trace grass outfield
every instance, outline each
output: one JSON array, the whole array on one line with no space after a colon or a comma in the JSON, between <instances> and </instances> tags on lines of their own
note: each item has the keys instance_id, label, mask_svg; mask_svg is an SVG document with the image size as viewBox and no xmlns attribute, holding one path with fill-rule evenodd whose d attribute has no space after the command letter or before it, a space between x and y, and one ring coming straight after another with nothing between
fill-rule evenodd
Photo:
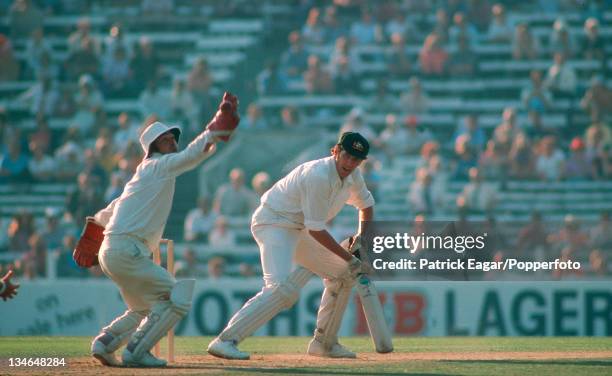
<instances>
[{"instance_id":1,"label":"grass outfield","mask_svg":"<svg viewBox=\"0 0 612 376\"><path fill-rule=\"evenodd\" d=\"M612 375L612 337L534 338L482 337L424 338L398 338L394 339L395 351L390 354L376 354L373 350L369 338L343 338L342 343L358 352L358 360L333 360L310 357L303 355L309 338L301 337L248 338L240 348L252 353L251 361L228 361L205 355L205 348L211 338L199 337L177 337L176 342L176 363L170 367L162 370L127 369L102 367L88 355L90 337L0 337L0 374L70 374L77 375L124 374L154 375L205 374L259 375L264 374L286 375L309 374L356 375L396 375L400 374L441 375ZM9 357L65 357L68 367L56 368L22 368L8 367Z\"/></svg>"}]
</instances>

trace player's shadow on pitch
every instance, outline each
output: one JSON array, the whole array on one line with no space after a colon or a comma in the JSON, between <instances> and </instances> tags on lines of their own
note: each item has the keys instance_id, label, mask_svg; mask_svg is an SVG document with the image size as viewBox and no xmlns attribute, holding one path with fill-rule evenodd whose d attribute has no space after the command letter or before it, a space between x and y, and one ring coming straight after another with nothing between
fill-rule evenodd
<instances>
[{"instance_id":1,"label":"player's shadow on pitch","mask_svg":"<svg viewBox=\"0 0 612 376\"><path fill-rule=\"evenodd\" d=\"M249 367L239 367L216 365L190 364L189 365L177 366L171 366L167 369L196 369L219 370L227 372L247 373L250 372L255 374L257 373L287 375L307 375L311 374L342 375L370 375L393 376L415 375L424 376L459 376L454 374L443 374L439 373L433 374L418 372L403 372L391 371L387 372L381 371L376 372L371 370L363 371L355 371L333 370L322 368L311 368L307 369L301 368L271 368Z\"/></svg>"},{"instance_id":2,"label":"player's shadow on pitch","mask_svg":"<svg viewBox=\"0 0 612 376\"><path fill-rule=\"evenodd\" d=\"M576 366L605 366L609 367L612 366L612 360L592 360L586 359L582 360L576 359L571 359L565 360L559 359L561 360L448 360L444 362L453 363L495 364L503 365L508 364L537 365L547 365Z\"/></svg>"}]
</instances>

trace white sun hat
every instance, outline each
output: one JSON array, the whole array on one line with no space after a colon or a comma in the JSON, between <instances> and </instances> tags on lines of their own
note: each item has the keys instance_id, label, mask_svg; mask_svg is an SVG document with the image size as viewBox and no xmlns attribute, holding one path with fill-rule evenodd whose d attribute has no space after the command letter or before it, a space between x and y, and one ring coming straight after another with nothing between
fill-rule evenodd
<instances>
[{"instance_id":1,"label":"white sun hat","mask_svg":"<svg viewBox=\"0 0 612 376\"><path fill-rule=\"evenodd\" d=\"M178 144L180 134L181 132L180 127L176 126L169 126L163 123L159 122L154 122L147 127L142 133L140 137L140 143L143 150L145 154L145 158L149 156L149 149L151 144L161 135L169 131L172 131Z\"/></svg>"}]
</instances>

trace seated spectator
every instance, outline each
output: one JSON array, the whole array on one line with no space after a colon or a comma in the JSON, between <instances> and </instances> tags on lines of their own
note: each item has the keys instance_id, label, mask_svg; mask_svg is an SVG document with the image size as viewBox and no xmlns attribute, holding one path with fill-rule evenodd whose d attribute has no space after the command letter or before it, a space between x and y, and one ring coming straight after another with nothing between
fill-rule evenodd
<instances>
[{"instance_id":1,"label":"seated spectator","mask_svg":"<svg viewBox=\"0 0 612 376\"><path fill-rule=\"evenodd\" d=\"M452 54L450 58L448 67L449 73L452 77L473 77L477 70L478 58L476 54L472 51L466 38L460 38L458 41L458 50Z\"/></svg>"},{"instance_id":2,"label":"seated spectator","mask_svg":"<svg viewBox=\"0 0 612 376\"><path fill-rule=\"evenodd\" d=\"M421 73L430 76L440 76L446 74L446 67L449 56L447 52L443 49L438 35L434 33L430 33L426 38L422 48L419 54L419 60Z\"/></svg>"},{"instance_id":3,"label":"seated spectator","mask_svg":"<svg viewBox=\"0 0 612 376\"><path fill-rule=\"evenodd\" d=\"M144 36L139 39L138 44L134 50L134 54L129 62L129 66L131 74L131 79L130 86L133 87L136 92L140 92L145 88L145 84L150 81L159 77L160 64L158 56L153 44L149 38Z\"/></svg>"},{"instance_id":4,"label":"seated spectator","mask_svg":"<svg viewBox=\"0 0 612 376\"><path fill-rule=\"evenodd\" d=\"M589 262L591 269L592 273L600 277L609 275L606 256L602 250L596 249L589 254Z\"/></svg>"},{"instance_id":5,"label":"seated spectator","mask_svg":"<svg viewBox=\"0 0 612 376\"><path fill-rule=\"evenodd\" d=\"M382 150L387 160L392 161L395 157L400 156L404 153L404 143L407 137L406 129L398 124L397 117L393 114L387 114L385 117L385 127L378 137L373 142L378 148Z\"/></svg>"},{"instance_id":6,"label":"seated spectator","mask_svg":"<svg viewBox=\"0 0 612 376\"><path fill-rule=\"evenodd\" d=\"M516 27L512 45L512 52L514 60L533 60L537 58L540 52L540 45L537 38L531 32L528 25L525 23L519 23Z\"/></svg>"},{"instance_id":7,"label":"seated spectator","mask_svg":"<svg viewBox=\"0 0 612 376\"><path fill-rule=\"evenodd\" d=\"M28 170L34 180L38 182L49 182L53 180L57 168L55 160L50 156L45 154L42 146L35 142L31 141L30 144L30 150L32 155L28 162Z\"/></svg>"},{"instance_id":8,"label":"seated spectator","mask_svg":"<svg viewBox=\"0 0 612 376\"><path fill-rule=\"evenodd\" d=\"M350 30L350 37L353 42L358 45L364 45L382 42L382 31L380 25L376 23L370 10L364 6L361 10L361 16L360 20L352 23Z\"/></svg>"},{"instance_id":9,"label":"seated spectator","mask_svg":"<svg viewBox=\"0 0 612 376\"><path fill-rule=\"evenodd\" d=\"M32 181L28 168L29 156L22 151L21 142L16 141L9 143L7 152L0 156L0 183L27 183Z\"/></svg>"},{"instance_id":10,"label":"seated spectator","mask_svg":"<svg viewBox=\"0 0 612 376\"><path fill-rule=\"evenodd\" d=\"M186 241L193 242L207 242L209 234L213 227L217 216L211 210L209 199L204 196L200 196L197 201L197 207L189 211L186 217L184 225L184 237Z\"/></svg>"},{"instance_id":11,"label":"seated spectator","mask_svg":"<svg viewBox=\"0 0 612 376\"><path fill-rule=\"evenodd\" d=\"M268 123L264 117L260 106L255 103L251 103L247 108L247 115L241 118L241 129L244 130L251 131L264 130L269 128Z\"/></svg>"},{"instance_id":12,"label":"seated spectator","mask_svg":"<svg viewBox=\"0 0 612 376\"><path fill-rule=\"evenodd\" d=\"M145 116L149 114L155 114L162 119L166 118L169 114L170 108L169 103L169 99L166 94L161 91L156 80L148 81L147 87L140 95L138 101L141 115Z\"/></svg>"},{"instance_id":13,"label":"seated spectator","mask_svg":"<svg viewBox=\"0 0 612 376\"><path fill-rule=\"evenodd\" d=\"M27 251L29 238L36 232L33 214L24 210L22 210L13 215L7 230L8 238L8 252L18 252L23 253Z\"/></svg>"},{"instance_id":14,"label":"seated spectator","mask_svg":"<svg viewBox=\"0 0 612 376\"><path fill-rule=\"evenodd\" d=\"M84 150L83 158L84 156L84 163L82 171L90 175L102 188L107 186L108 182L108 175L106 171L97 159L97 155L92 148L88 148Z\"/></svg>"},{"instance_id":15,"label":"seated spectator","mask_svg":"<svg viewBox=\"0 0 612 376\"><path fill-rule=\"evenodd\" d=\"M187 78L187 87L192 94L196 102L199 103L209 100L209 92L213 82L213 80L207 60L201 56L195 62Z\"/></svg>"},{"instance_id":16,"label":"seated spectator","mask_svg":"<svg viewBox=\"0 0 612 376\"><path fill-rule=\"evenodd\" d=\"M505 9L503 5L498 3L492 7L492 14L493 18L489 26L488 30L487 37L490 42L498 43L503 42L510 42L514 30L514 26L512 22L508 19Z\"/></svg>"},{"instance_id":17,"label":"seated spectator","mask_svg":"<svg viewBox=\"0 0 612 376\"><path fill-rule=\"evenodd\" d=\"M56 265L56 269L57 277L62 278L86 278L89 274L88 270L80 267L75 263L72 254L76 244L76 239L74 235L66 234L63 238L62 245L59 250Z\"/></svg>"},{"instance_id":18,"label":"seated spectator","mask_svg":"<svg viewBox=\"0 0 612 376\"><path fill-rule=\"evenodd\" d=\"M346 132L355 132L359 133L369 140L374 140L376 137L376 135L372 128L366 123L363 109L359 107L354 107L348 114L345 122L342 126L340 130L339 134Z\"/></svg>"},{"instance_id":19,"label":"seated spectator","mask_svg":"<svg viewBox=\"0 0 612 376\"><path fill-rule=\"evenodd\" d=\"M435 207L434 212L435 213L443 209L446 205L446 196L448 189L448 182L449 176L442 159L439 155L435 154L430 158L426 167L431 180L431 184Z\"/></svg>"},{"instance_id":20,"label":"seated spectator","mask_svg":"<svg viewBox=\"0 0 612 376\"><path fill-rule=\"evenodd\" d=\"M4 35L0 33L0 82L7 81L16 81L19 79L20 71L20 65L18 61L14 55L13 47L11 41Z\"/></svg>"},{"instance_id":21,"label":"seated spectator","mask_svg":"<svg viewBox=\"0 0 612 376\"><path fill-rule=\"evenodd\" d=\"M416 174L415 181L411 184L407 198L408 203L410 207L411 212L419 214L432 214L436 208L433 188L431 184L431 178L428 171L425 167L417 169Z\"/></svg>"},{"instance_id":22,"label":"seated spectator","mask_svg":"<svg viewBox=\"0 0 612 376\"><path fill-rule=\"evenodd\" d=\"M271 179L268 173L264 171L261 171L254 175L251 181L251 186L253 190L257 197L257 201L266 191L272 187Z\"/></svg>"},{"instance_id":23,"label":"seated spectator","mask_svg":"<svg viewBox=\"0 0 612 376\"><path fill-rule=\"evenodd\" d=\"M602 77L598 76L594 76L591 80L590 85L583 97L579 105L588 113L590 113L594 110L597 111L597 114L604 117L609 114L612 114L612 106L609 105L612 103L612 90L607 87Z\"/></svg>"},{"instance_id":24,"label":"seated spectator","mask_svg":"<svg viewBox=\"0 0 612 376\"><path fill-rule=\"evenodd\" d=\"M507 170L509 163L508 158L508 154L504 153L504 150L496 144L494 140L489 140L486 145L486 148L480 156L478 164L481 176L488 180L495 181L500 181L504 182L507 176Z\"/></svg>"},{"instance_id":25,"label":"seated spectator","mask_svg":"<svg viewBox=\"0 0 612 376\"><path fill-rule=\"evenodd\" d=\"M35 78L39 80L49 78L54 80L58 78L59 74L59 70L57 66L54 62L51 53L47 52L42 52L40 56L38 67L35 72Z\"/></svg>"},{"instance_id":26,"label":"seated spectator","mask_svg":"<svg viewBox=\"0 0 612 376\"><path fill-rule=\"evenodd\" d=\"M55 84L50 77L47 77L42 79L20 96L19 99L23 101L29 105L31 114L35 116L51 117L59 101L59 93Z\"/></svg>"},{"instance_id":27,"label":"seated spectator","mask_svg":"<svg viewBox=\"0 0 612 376\"><path fill-rule=\"evenodd\" d=\"M279 68L277 63L273 60L268 60L263 71L257 75L257 92L259 96L264 96L268 95L271 96L283 94L287 91L287 84L288 78Z\"/></svg>"},{"instance_id":28,"label":"seated spectator","mask_svg":"<svg viewBox=\"0 0 612 376\"><path fill-rule=\"evenodd\" d=\"M605 43L599 32L599 21L595 18L590 18L585 21L584 28L584 35L578 47L584 58L590 60L596 60L603 61L605 57Z\"/></svg>"},{"instance_id":29,"label":"seated spectator","mask_svg":"<svg viewBox=\"0 0 612 376\"><path fill-rule=\"evenodd\" d=\"M412 73L412 59L407 50L404 35L398 32L397 32L391 35L391 49L386 55L386 60L388 72L395 78L401 79L409 77Z\"/></svg>"},{"instance_id":30,"label":"seated spectator","mask_svg":"<svg viewBox=\"0 0 612 376\"><path fill-rule=\"evenodd\" d=\"M422 167L430 167L431 162L435 157L439 156L440 146L438 142L434 141L428 141L422 146L420 154L420 159L417 168Z\"/></svg>"},{"instance_id":31,"label":"seated spectator","mask_svg":"<svg viewBox=\"0 0 612 376\"><path fill-rule=\"evenodd\" d=\"M508 159L510 169L509 173L511 178L518 179L532 179L535 175L535 160L531 144L528 137L524 133L520 132L516 137L513 142L509 152Z\"/></svg>"},{"instance_id":32,"label":"seated spectator","mask_svg":"<svg viewBox=\"0 0 612 376\"><path fill-rule=\"evenodd\" d=\"M73 182L76 177L83 167L83 148L80 146L78 138L78 130L74 128L68 128L66 132L64 142L55 152L54 157L57 165L56 178L61 181L66 182Z\"/></svg>"},{"instance_id":33,"label":"seated spectator","mask_svg":"<svg viewBox=\"0 0 612 376\"><path fill-rule=\"evenodd\" d=\"M579 137L575 137L570 144L570 153L564 165L564 177L568 180L572 181L581 180L591 180L594 176L593 166L585 150L585 145L583 140Z\"/></svg>"},{"instance_id":34,"label":"seated spectator","mask_svg":"<svg viewBox=\"0 0 612 376\"><path fill-rule=\"evenodd\" d=\"M235 168L230 171L229 177L230 182L219 187L216 193L213 205L213 209L215 213L226 216L249 216L255 205L254 194L252 191L245 187L245 178L243 170Z\"/></svg>"},{"instance_id":35,"label":"seated spectator","mask_svg":"<svg viewBox=\"0 0 612 376\"><path fill-rule=\"evenodd\" d=\"M560 18L554 22L553 26L553 30L550 36L549 41L549 46L552 54L561 53L565 56L569 57L573 56L574 48L574 43L566 22Z\"/></svg>"},{"instance_id":36,"label":"seated spectator","mask_svg":"<svg viewBox=\"0 0 612 376\"><path fill-rule=\"evenodd\" d=\"M228 250L236 246L236 235L232 230L228 228L228 224L226 219L222 215L216 218L214 225L209 234L208 239L210 246L217 248Z\"/></svg>"},{"instance_id":37,"label":"seated spectator","mask_svg":"<svg viewBox=\"0 0 612 376\"><path fill-rule=\"evenodd\" d=\"M114 23L109 30L109 34L105 38L103 44L104 58L108 58L112 57L116 49L121 48L125 50L128 57L132 57L132 52L131 47L125 37L124 29L122 25L118 23Z\"/></svg>"},{"instance_id":38,"label":"seated spectator","mask_svg":"<svg viewBox=\"0 0 612 376\"><path fill-rule=\"evenodd\" d=\"M114 51L112 55L104 60L102 66L103 87L106 96L119 97L123 97L130 94L130 89L129 85L131 80L131 73L129 61L126 50L122 47L118 47Z\"/></svg>"},{"instance_id":39,"label":"seated spectator","mask_svg":"<svg viewBox=\"0 0 612 376\"><path fill-rule=\"evenodd\" d=\"M454 137L455 142L459 136L465 135L469 136L469 141L470 145L475 151L479 152L483 150L486 142L486 137L485 133L478 123L478 118L476 114L472 113L465 116L460 124L458 124Z\"/></svg>"},{"instance_id":40,"label":"seated spectator","mask_svg":"<svg viewBox=\"0 0 612 376\"><path fill-rule=\"evenodd\" d=\"M8 12L8 24L11 34L11 38L15 40L19 38L23 38L30 35L34 30L43 26L44 14L34 2L30 0L15 0L10 8Z\"/></svg>"},{"instance_id":41,"label":"seated spectator","mask_svg":"<svg viewBox=\"0 0 612 376\"><path fill-rule=\"evenodd\" d=\"M591 248L598 249L605 249L607 250L612 249L612 225L610 221L610 216L608 211L603 211L600 215L599 221L590 231L590 244Z\"/></svg>"},{"instance_id":42,"label":"seated spectator","mask_svg":"<svg viewBox=\"0 0 612 376\"><path fill-rule=\"evenodd\" d=\"M521 132L520 128L517 124L517 115L516 110L512 107L506 107L502 114L502 122L494 129L493 136L494 141L501 147L504 153L508 152L517 135Z\"/></svg>"},{"instance_id":43,"label":"seated spectator","mask_svg":"<svg viewBox=\"0 0 612 376\"><path fill-rule=\"evenodd\" d=\"M523 255L532 257L536 254L536 250L539 248L545 251L549 248L548 239L549 235L545 225L542 221L541 213L534 211L531 215L530 222L523 226L519 231L516 247L518 252Z\"/></svg>"},{"instance_id":44,"label":"seated spectator","mask_svg":"<svg viewBox=\"0 0 612 376\"><path fill-rule=\"evenodd\" d=\"M28 240L28 247L27 252L23 255L24 271L25 276L30 279L43 278L47 276L46 264L47 252L47 248L42 238L38 233L33 233Z\"/></svg>"},{"instance_id":45,"label":"seated spectator","mask_svg":"<svg viewBox=\"0 0 612 376\"><path fill-rule=\"evenodd\" d=\"M156 19L172 16L174 12L175 2L174 0L143 0L140 7L141 11L144 16L149 18Z\"/></svg>"},{"instance_id":46,"label":"seated spectator","mask_svg":"<svg viewBox=\"0 0 612 376\"><path fill-rule=\"evenodd\" d=\"M302 35L306 44L309 45L321 45L325 43L325 39L327 33L321 21L320 13L320 9L317 7L313 7L309 10L306 22L302 29Z\"/></svg>"},{"instance_id":47,"label":"seated spectator","mask_svg":"<svg viewBox=\"0 0 612 376\"><path fill-rule=\"evenodd\" d=\"M612 143L612 135L608 126L600 121L596 120L585 132L585 144L587 157L591 162L593 169L595 179L600 179L605 176L604 167L604 160L606 156L606 150Z\"/></svg>"},{"instance_id":48,"label":"seated spectator","mask_svg":"<svg viewBox=\"0 0 612 376\"><path fill-rule=\"evenodd\" d=\"M547 240L556 251L568 253L570 256L574 256L581 251L586 249L589 241L587 233L581 231L579 219L572 215L566 215L564 219L564 225L558 232L550 235Z\"/></svg>"},{"instance_id":49,"label":"seated spectator","mask_svg":"<svg viewBox=\"0 0 612 376\"><path fill-rule=\"evenodd\" d=\"M280 116L280 128L285 130L292 129L299 129L303 127L302 117L300 113L295 106L286 106L281 109Z\"/></svg>"},{"instance_id":50,"label":"seated spectator","mask_svg":"<svg viewBox=\"0 0 612 376\"><path fill-rule=\"evenodd\" d=\"M202 278L206 273L204 268L197 258L197 255L193 248L189 247L186 247L183 252L181 259L176 261L175 267L176 271L176 278Z\"/></svg>"},{"instance_id":51,"label":"seated spectator","mask_svg":"<svg viewBox=\"0 0 612 376\"><path fill-rule=\"evenodd\" d=\"M473 167L469 169L469 183L465 185L462 191L457 198L457 205L460 210L467 210L468 212L476 214L491 213L496 204L497 194L495 186L484 182L478 168Z\"/></svg>"},{"instance_id":52,"label":"seated spectator","mask_svg":"<svg viewBox=\"0 0 612 376\"><path fill-rule=\"evenodd\" d=\"M82 171L78 176L77 181L78 183L77 188L68 193L66 200L66 209L75 220L78 227L81 227L84 223L85 218L94 214L104 206L103 194L101 191L100 182L92 175Z\"/></svg>"},{"instance_id":53,"label":"seated spectator","mask_svg":"<svg viewBox=\"0 0 612 376\"><path fill-rule=\"evenodd\" d=\"M194 138L196 133L200 130L201 125L198 121L198 108L190 91L188 91L186 83L183 79L175 78L172 91L170 97L170 111L171 117L180 123L185 124L184 129L189 131L189 137L186 137L186 139Z\"/></svg>"},{"instance_id":54,"label":"seated spectator","mask_svg":"<svg viewBox=\"0 0 612 376\"><path fill-rule=\"evenodd\" d=\"M108 136L100 136L95 140L94 149L94 154L96 163L105 172L107 176L113 172L117 166L120 156L115 153L115 147L120 146L113 144L109 134ZM122 151L122 155L126 155L129 151L128 149L135 146L135 141L128 141L128 142ZM138 158L141 159L141 154L138 154ZM99 175L104 174L100 171Z\"/></svg>"},{"instance_id":55,"label":"seated spectator","mask_svg":"<svg viewBox=\"0 0 612 376\"><path fill-rule=\"evenodd\" d=\"M454 146L456 160L454 160L454 166L452 176L453 180L466 181L469 177L469 170L474 167L477 167L477 156L474 150L470 146L470 140L468 135L461 135L455 142L455 148Z\"/></svg>"},{"instance_id":56,"label":"seated spectator","mask_svg":"<svg viewBox=\"0 0 612 376\"><path fill-rule=\"evenodd\" d=\"M414 156L418 154L424 144L433 139L432 134L426 129L419 129L419 122L417 117L413 115L406 115L403 120L403 126L406 131L403 137L403 152L402 154Z\"/></svg>"},{"instance_id":57,"label":"seated spectator","mask_svg":"<svg viewBox=\"0 0 612 376\"><path fill-rule=\"evenodd\" d=\"M336 62L335 68L332 74L333 84L336 94L349 95L356 95L360 90L359 81L359 77L353 68L350 64L350 60L345 56L340 56Z\"/></svg>"},{"instance_id":58,"label":"seated spectator","mask_svg":"<svg viewBox=\"0 0 612 376\"><path fill-rule=\"evenodd\" d=\"M430 104L429 98L427 94L422 90L422 86L420 80L416 77L412 77L409 82L410 86L409 91L405 92L400 95L399 104L400 108L405 112L409 114L420 114L425 113L429 110Z\"/></svg>"},{"instance_id":59,"label":"seated spectator","mask_svg":"<svg viewBox=\"0 0 612 376\"><path fill-rule=\"evenodd\" d=\"M41 64L41 59L44 54L49 58L52 53L52 49L49 43L44 39L44 34L43 29L44 28L40 27L33 30L28 41L26 45L26 61L31 72L35 73L39 71Z\"/></svg>"},{"instance_id":60,"label":"seated spectator","mask_svg":"<svg viewBox=\"0 0 612 376\"><path fill-rule=\"evenodd\" d=\"M100 67L100 59L95 47L94 42L90 39L83 39L81 47L78 49L69 53L64 63L64 72L69 80L75 80L84 75L88 75L94 77L98 74Z\"/></svg>"},{"instance_id":61,"label":"seated spectator","mask_svg":"<svg viewBox=\"0 0 612 376\"><path fill-rule=\"evenodd\" d=\"M323 68L318 56L314 55L310 55L308 59L308 68L304 73L304 79L306 92L309 94L329 94L335 91L334 90L333 81L329 72Z\"/></svg>"},{"instance_id":62,"label":"seated spectator","mask_svg":"<svg viewBox=\"0 0 612 376\"><path fill-rule=\"evenodd\" d=\"M373 113L382 113L387 114L398 110L398 103L396 97L389 92L387 83L384 79L379 79L376 84L376 90L375 95L368 100L368 104L366 110Z\"/></svg>"},{"instance_id":63,"label":"seated spectator","mask_svg":"<svg viewBox=\"0 0 612 376\"><path fill-rule=\"evenodd\" d=\"M444 46L449 40L449 28L450 30L449 14L444 7L440 7L436 10L435 19L435 24L434 22L432 33L436 33L434 34L438 36L439 43Z\"/></svg>"},{"instance_id":64,"label":"seated spectator","mask_svg":"<svg viewBox=\"0 0 612 376\"><path fill-rule=\"evenodd\" d=\"M535 111L541 114L543 113L552 107L552 97L550 93L543 85L541 72L533 69L530 73L530 84L523 89L521 95L521 100L524 107L528 112Z\"/></svg>"},{"instance_id":65,"label":"seated spectator","mask_svg":"<svg viewBox=\"0 0 612 376\"><path fill-rule=\"evenodd\" d=\"M373 156L364 161L359 167L361 173L368 188L372 194L375 199L379 198L378 193L379 188L382 178L379 172L380 170L380 164Z\"/></svg>"},{"instance_id":66,"label":"seated spectator","mask_svg":"<svg viewBox=\"0 0 612 376\"><path fill-rule=\"evenodd\" d=\"M345 26L341 22L338 17L337 12L337 7L334 5L329 5L325 7L323 18L322 21L322 26L325 31L325 43L328 43L337 40L340 36L345 35L348 33Z\"/></svg>"},{"instance_id":67,"label":"seated spectator","mask_svg":"<svg viewBox=\"0 0 612 376\"><path fill-rule=\"evenodd\" d=\"M565 157L561 150L556 147L556 139L552 136L546 136L539 142L535 166L537 176L542 180L549 181L556 181L560 180L563 174L564 168Z\"/></svg>"},{"instance_id":68,"label":"seated spectator","mask_svg":"<svg viewBox=\"0 0 612 376\"><path fill-rule=\"evenodd\" d=\"M79 90L75 96L75 102L77 107L77 111L71 122L78 130L82 137L89 137L93 135L93 130L96 119L96 113L103 105L103 96L96 88L92 77L88 75L84 75L79 78Z\"/></svg>"},{"instance_id":69,"label":"seated spectator","mask_svg":"<svg viewBox=\"0 0 612 376\"><path fill-rule=\"evenodd\" d=\"M64 237L66 234L66 229L60 225L61 214L62 216L61 210L54 208L49 207L45 209L45 222L43 230L42 228L41 236L49 251L59 250L61 248Z\"/></svg>"},{"instance_id":70,"label":"seated spectator","mask_svg":"<svg viewBox=\"0 0 612 376\"><path fill-rule=\"evenodd\" d=\"M577 84L577 77L573 68L566 63L566 57L561 53L554 53L554 63L548 70L546 78L544 82L544 86L551 91L556 98L566 98L568 97L573 98L576 92Z\"/></svg>"},{"instance_id":71,"label":"seated spectator","mask_svg":"<svg viewBox=\"0 0 612 376\"><path fill-rule=\"evenodd\" d=\"M453 16L453 21L454 25L450 28L449 35L450 39L450 43L454 45L458 45L462 39L467 43L468 48L477 42L479 38L478 32L476 28L467 20L463 12L456 12Z\"/></svg>"},{"instance_id":72,"label":"seated spectator","mask_svg":"<svg viewBox=\"0 0 612 376\"><path fill-rule=\"evenodd\" d=\"M83 17L77 21L77 29L69 35L68 40L68 50L70 54L80 49L84 40L90 40L93 44L95 51L99 52L100 48L98 42L91 34L91 24L89 18Z\"/></svg>"},{"instance_id":73,"label":"seated spectator","mask_svg":"<svg viewBox=\"0 0 612 376\"><path fill-rule=\"evenodd\" d=\"M126 183L119 172L111 175L110 181L110 185L106 189L104 193L104 201L105 205L107 205L117 198L121 196Z\"/></svg>"},{"instance_id":74,"label":"seated spectator","mask_svg":"<svg viewBox=\"0 0 612 376\"><path fill-rule=\"evenodd\" d=\"M218 279L223 277L225 272L225 258L217 256L210 259L207 264L208 276L209 279Z\"/></svg>"},{"instance_id":75,"label":"seated spectator","mask_svg":"<svg viewBox=\"0 0 612 376\"><path fill-rule=\"evenodd\" d=\"M121 112L117 118L117 122L118 128L113 133L113 143L118 150L123 150L127 145L129 141L133 141L138 142L139 136L138 125L132 122L131 116L126 112Z\"/></svg>"},{"instance_id":76,"label":"seated spectator","mask_svg":"<svg viewBox=\"0 0 612 376\"><path fill-rule=\"evenodd\" d=\"M305 50L303 46L301 34L297 31L293 31L288 35L289 44L289 48L282 54L279 68L284 75L291 79L302 77L308 66L308 58L309 54Z\"/></svg>"}]
</instances>

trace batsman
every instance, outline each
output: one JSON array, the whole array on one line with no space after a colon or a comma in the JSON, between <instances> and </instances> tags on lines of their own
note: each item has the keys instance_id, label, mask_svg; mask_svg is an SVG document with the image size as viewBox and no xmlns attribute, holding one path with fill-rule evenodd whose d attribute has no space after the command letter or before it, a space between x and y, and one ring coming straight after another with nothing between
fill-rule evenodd
<instances>
[{"instance_id":1,"label":"batsman","mask_svg":"<svg viewBox=\"0 0 612 376\"><path fill-rule=\"evenodd\" d=\"M182 151L178 152L179 127L156 122L148 126L139 137L145 156L119 198L115 200L88 220L73 255L78 264L86 267L99 263L104 273L117 284L128 309L104 328L93 341L91 347L92 356L108 367L121 365L114 353L123 345L128 343L122 354L123 365L134 367L164 367L167 361L154 357L149 350L190 310L195 279L176 281L167 270L152 261L152 251L159 245L171 208L177 176L196 167L214 152L216 141L227 141L239 122L237 97L225 92L219 110L203 132L199 135Z\"/></svg>"},{"instance_id":2,"label":"batsman","mask_svg":"<svg viewBox=\"0 0 612 376\"><path fill-rule=\"evenodd\" d=\"M260 250L264 284L263 289L246 303L231 319L224 330L208 345L208 352L215 356L228 359L249 359L249 354L238 349L238 344L281 311L290 307L297 301L300 290L315 273L322 278L325 287L321 300L314 337L309 343L307 354L314 356L336 358L355 358L356 354L340 344L337 336L341 321L357 276L363 272L362 262L338 243L326 230L326 223L337 215L346 203L358 208L360 224L357 236L362 232L362 223L372 220L374 200L366 185L358 167L367 157L369 150L369 142L359 133L345 132L332 149L330 157L307 162L297 167L277 183L262 196L260 205L252 217L251 230Z\"/></svg>"}]
</instances>

